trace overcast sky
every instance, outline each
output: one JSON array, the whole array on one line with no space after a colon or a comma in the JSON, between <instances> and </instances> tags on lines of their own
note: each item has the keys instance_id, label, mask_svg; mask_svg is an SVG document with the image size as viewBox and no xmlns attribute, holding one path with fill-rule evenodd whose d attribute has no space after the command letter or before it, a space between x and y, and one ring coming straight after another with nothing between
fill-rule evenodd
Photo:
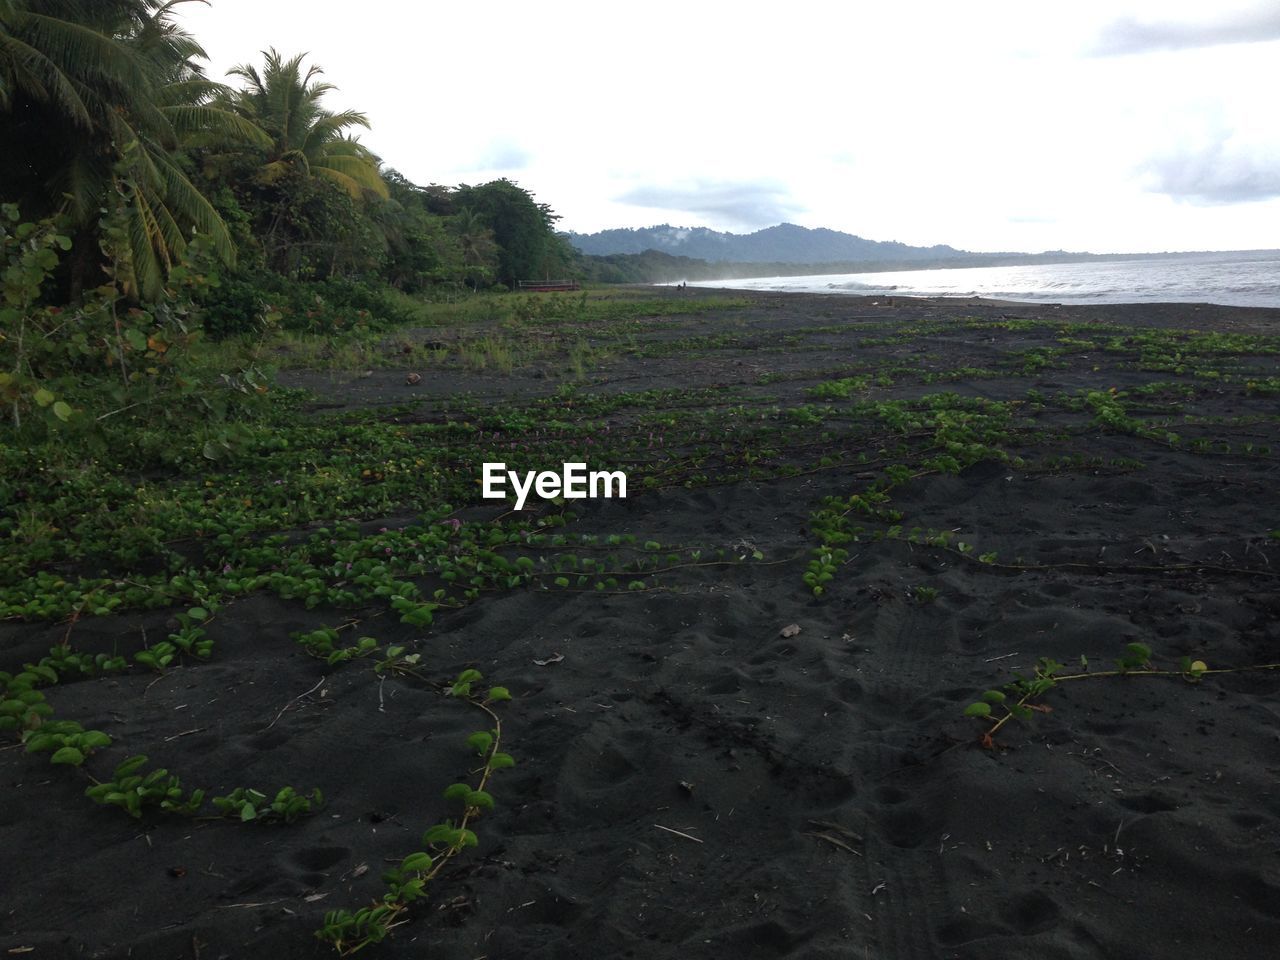
<instances>
[{"instance_id":1,"label":"overcast sky","mask_svg":"<svg viewBox=\"0 0 1280 960\"><path fill-rule=\"evenodd\" d=\"M213 78L273 45L287 56L304 51L340 89L324 102L332 109L363 109L373 125L360 139L415 183L474 184L506 176L561 214L560 228L583 232L662 223L745 232L785 221L918 245L945 243L971 250L1157 251L1280 248L1280 0L1024 0L765 3L649 0L645 3L367 0L214 0L180 5L179 17L207 48Z\"/></svg>"}]
</instances>

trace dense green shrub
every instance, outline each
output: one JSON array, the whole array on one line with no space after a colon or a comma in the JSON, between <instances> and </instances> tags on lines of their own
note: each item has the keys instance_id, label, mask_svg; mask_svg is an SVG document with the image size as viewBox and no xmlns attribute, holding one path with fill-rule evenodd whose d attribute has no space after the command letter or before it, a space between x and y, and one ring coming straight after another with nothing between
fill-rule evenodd
<instances>
[{"instance_id":1,"label":"dense green shrub","mask_svg":"<svg viewBox=\"0 0 1280 960\"><path fill-rule=\"evenodd\" d=\"M211 338L218 340L255 331L266 314L278 315L276 322L285 330L327 335L358 329L377 329L413 319L390 290L380 283L341 277L315 281L294 281L270 272L237 273L226 276L200 294L197 302L204 329Z\"/></svg>"}]
</instances>

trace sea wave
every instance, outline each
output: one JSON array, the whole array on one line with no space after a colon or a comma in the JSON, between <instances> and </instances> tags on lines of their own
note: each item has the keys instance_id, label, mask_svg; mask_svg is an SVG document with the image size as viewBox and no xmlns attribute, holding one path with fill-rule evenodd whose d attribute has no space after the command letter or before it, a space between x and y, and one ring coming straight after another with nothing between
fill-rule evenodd
<instances>
[{"instance_id":1,"label":"sea wave","mask_svg":"<svg viewBox=\"0 0 1280 960\"><path fill-rule=\"evenodd\" d=\"M901 286L894 284L871 284L849 281L841 283L831 283L827 285L829 289L845 290L855 292L866 292L870 293L881 292L887 292L899 290Z\"/></svg>"},{"instance_id":2,"label":"sea wave","mask_svg":"<svg viewBox=\"0 0 1280 960\"><path fill-rule=\"evenodd\" d=\"M897 296L974 297L1033 302L1066 302L1088 304L1135 302L1192 302L1247 306L1280 307L1280 252L1252 252L1231 254L1222 253L995 267L975 267L793 277L768 277L702 282L698 285L767 290L828 293L836 295L875 295L891 293Z\"/></svg>"}]
</instances>

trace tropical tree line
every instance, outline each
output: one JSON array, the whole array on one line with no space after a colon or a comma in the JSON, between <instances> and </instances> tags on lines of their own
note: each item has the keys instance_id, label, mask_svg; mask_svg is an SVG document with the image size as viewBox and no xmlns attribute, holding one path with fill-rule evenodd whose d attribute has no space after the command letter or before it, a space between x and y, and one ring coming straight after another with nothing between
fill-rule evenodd
<instances>
[{"instance_id":1,"label":"tropical tree line","mask_svg":"<svg viewBox=\"0 0 1280 960\"><path fill-rule=\"evenodd\" d=\"M574 257L553 229L557 216L524 189L506 179L470 187L418 186L389 167L359 139L371 126L363 112L327 110L325 96L334 89L318 64L268 48L260 61L235 67L225 84L206 75L206 53L179 20L181 0L0 0L0 190L0 201L18 208L23 221L56 223L57 235L70 241L40 294L72 304L109 280L125 300L147 305L171 295L176 271L203 257L215 278L196 297L213 332L234 333L268 303L306 305L327 299L376 309L390 302L380 291L473 290L566 272Z\"/></svg>"}]
</instances>

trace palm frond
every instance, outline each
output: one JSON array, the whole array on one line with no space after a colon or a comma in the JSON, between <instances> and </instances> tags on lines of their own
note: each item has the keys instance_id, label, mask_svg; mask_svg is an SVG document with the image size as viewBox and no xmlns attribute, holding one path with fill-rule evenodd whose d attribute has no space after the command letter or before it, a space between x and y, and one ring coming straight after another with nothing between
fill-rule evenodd
<instances>
[{"instance_id":1,"label":"palm frond","mask_svg":"<svg viewBox=\"0 0 1280 960\"><path fill-rule=\"evenodd\" d=\"M385 199L390 195L388 187L375 166L363 158L338 154L330 154L312 164L312 169L318 173L326 171L334 172ZM358 199L359 193L351 193Z\"/></svg>"},{"instance_id":2,"label":"palm frond","mask_svg":"<svg viewBox=\"0 0 1280 960\"><path fill-rule=\"evenodd\" d=\"M186 79L165 84L158 90L158 100L162 106L187 105L205 105L227 96L232 91L225 84L202 77L191 77Z\"/></svg>"},{"instance_id":3,"label":"palm frond","mask_svg":"<svg viewBox=\"0 0 1280 960\"><path fill-rule=\"evenodd\" d=\"M151 78L138 58L115 38L83 24L36 13L24 12L16 19L19 31L25 40L40 51L66 73L73 73L89 82L101 85L103 92L121 96L131 105L143 99L153 86Z\"/></svg>"},{"instance_id":4,"label":"palm frond","mask_svg":"<svg viewBox=\"0 0 1280 960\"><path fill-rule=\"evenodd\" d=\"M127 188L124 194L127 204L126 228L129 240L127 251L117 251L116 262L116 277L120 282L126 295L132 297L148 296L158 292L162 283L162 267L158 261L153 244L152 219L145 195L134 185Z\"/></svg>"},{"instance_id":5,"label":"palm frond","mask_svg":"<svg viewBox=\"0 0 1280 960\"><path fill-rule=\"evenodd\" d=\"M315 174L331 181L340 187L354 199L358 200L362 198L364 188L359 181L334 168L328 167L316 167Z\"/></svg>"},{"instance_id":6,"label":"palm frond","mask_svg":"<svg viewBox=\"0 0 1280 960\"><path fill-rule=\"evenodd\" d=\"M0 83L4 83L6 73L10 76L9 82L35 100L55 103L77 125L87 129L92 126L92 118L82 98L62 70L40 51L14 36L0 32ZM7 83L0 93L6 103L12 95Z\"/></svg>"},{"instance_id":7,"label":"palm frond","mask_svg":"<svg viewBox=\"0 0 1280 960\"><path fill-rule=\"evenodd\" d=\"M325 144L340 139L343 131L352 126L362 126L368 129L370 124L366 115L357 111L345 111L339 114L322 114L311 124L300 148L309 154L314 154L323 149Z\"/></svg>"},{"instance_id":8,"label":"palm frond","mask_svg":"<svg viewBox=\"0 0 1280 960\"><path fill-rule=\"evenodd\" d=\"M235 247L227 227L214 207L187 178L168 154L161 154L154 157L161 183L158 191L175 217L193 225L195 229L209 237L218 256L228 265L234 265L236 257Z\"/></svg>"},{"instance_id":9,"label":"palm frond","mask_svg":"<svg viewBox=\"0 0 1280 960\"><path fill-rule=\"evenodd\" d=\"M268 149L273 145L272 138L255 123L232 111L213 106L197 105L174 105L160 108L180 138L187 138L200 134L208 134L223 140L237 141Z\"/></svg>"}]
</instances>

